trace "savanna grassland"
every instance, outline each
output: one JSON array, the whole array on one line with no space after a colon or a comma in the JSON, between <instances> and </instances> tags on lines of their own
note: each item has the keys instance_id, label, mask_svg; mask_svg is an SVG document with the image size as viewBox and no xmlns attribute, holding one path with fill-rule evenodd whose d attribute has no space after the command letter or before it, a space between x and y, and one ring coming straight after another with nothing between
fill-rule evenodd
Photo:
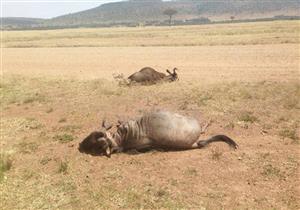
<instances>
[{"instance_id":1,"label":"savanna grassland","mask_svg":"<svg viewBox=\"0 0 300 210\"><path fill-rule=\"evenodd\" d=\"M2 35L0 100L1 110L0 209L158 209L299 209L299 164L300 108L299 59L300 21L278 21L271 22L175 27L76 29L43 31L5 31ZM233 138L240 146L235 152L220 142L203 149L175 152L152 151L145 153L125 153L112 155L111 159L82 154L77 150L78 144L90 132L99 128L102 119L115 123L118 119L125 120L136 117L148 110L165 109L197 118L202 125L211 122L202 139L217 134L225 134ZM150 66L160 71L177 66L180 81L172 83L158 84L154 86L120 86L112 77L113 73L128 75L145 66Z\"/></svg>"},{"instance_id":2,"label":"savanna grassland","mask_svg":"<svg viewBox=\"0 0 300 210\"><path fill-rule=\"evenodd\" d=\"M147 27L127 28L121 27L117 28L83 29L47 30L19 31L3 31L2 46L11 48L54 47L127 47L162 46L202 46L225 45L247 45L289 43L299 43L299 21L273 21L271 22L241 23L237 24L225 24L194 26L178 26L170 28L166 27Z\"/></svg>"}]
</instances>

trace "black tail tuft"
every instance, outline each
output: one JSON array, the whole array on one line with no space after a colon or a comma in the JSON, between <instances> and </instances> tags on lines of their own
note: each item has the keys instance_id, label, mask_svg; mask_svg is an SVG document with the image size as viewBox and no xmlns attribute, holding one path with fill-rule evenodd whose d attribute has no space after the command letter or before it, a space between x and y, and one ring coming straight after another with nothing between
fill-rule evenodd
<instances>
[{"instance_id":1,"label":"black tail tuft","mask_svg":"<svg viewBox=\"0 0 300 210\"><path fill-rule=\"evenodd\" d=\"M204 140L198 141L198 144L199 148L202 148L213 142L224 142L228 144L228 145L234 149L237 149L238 147L239 146L235 143L236 142L227 136L223 135L217 135L215 136L214 136L206 140Z\"/></svg>"}]
</instances>

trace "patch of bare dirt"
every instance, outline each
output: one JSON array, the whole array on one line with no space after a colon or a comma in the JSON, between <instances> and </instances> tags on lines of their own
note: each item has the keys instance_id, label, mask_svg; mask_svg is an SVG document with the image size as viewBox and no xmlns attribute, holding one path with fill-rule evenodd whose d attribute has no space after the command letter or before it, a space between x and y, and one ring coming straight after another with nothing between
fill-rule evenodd
<instances>
[{"instance_id":1,"label":"patch of bare dirt","mask_svg":"<svg viewBox=\"0 0 300 210\"><path fill-rule=\"evenodd\" d=\"M202 83L216 83L228 81L244 81L248 82L265 80L282 81L296 80L299 73L299 45L295 44L278 44L276 45L216 46L184 47L110 47L86 48L3 48L3 67L4 75L15 74L20 74L25 76L36 77L43 76L52 77L82 79L94 79L101 78L113 80L113 73L122 74L128 76L146 66L150 66L161 72L177 67L179 76L184 81L197 80Z\"/></svg>"}]
</instances>

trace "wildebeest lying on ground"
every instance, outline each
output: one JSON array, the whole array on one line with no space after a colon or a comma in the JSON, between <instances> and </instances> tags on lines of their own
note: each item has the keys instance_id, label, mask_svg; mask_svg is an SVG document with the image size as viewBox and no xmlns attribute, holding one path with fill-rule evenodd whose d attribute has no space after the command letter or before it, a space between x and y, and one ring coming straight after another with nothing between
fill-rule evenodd
<instances>
[{"instance_id":1,"label":"wildebeest lying on ground","mask_svg":"<svg viewBox=\"0 0 300 210\"><path fill-rule=\"evenodd\" d=\"M129 83L134 83L149 84L154 84L158 82L165 81L172 82L178 80L178 75L176 72L177 68L174 68L172 74L167 68L166 73L167 71L168 75L165 74L157 71L150 67L146 67L144 68L143 68L139 71L133 74L128 77Z\"/></svg>"},{"instance_id":2,"label":"wildebeest lying on ground","mask_svg":"<svg viewBox=\"0 0 300 210\"><path fill-rule=\"evenodd\" d=\"M117 132L113 134L109 131L112 126L106 126L104 120L102 126L104 131L97 131L93 132L82 141L79 146L79 151L82 152L94 155L105 155L109 157L112 153L121 152L134 149L139 150L152 149L184 150L202 148L213 142L225 142L232 148L236 149L238 146L232 139L224 135L217 135L205 140L199 140L200 135L202 132L200 125L196 119L165 111L156 111L144 115L136 120L132 120L122 123L120 121L117 127Z\"/></svg>"}]
</instances>

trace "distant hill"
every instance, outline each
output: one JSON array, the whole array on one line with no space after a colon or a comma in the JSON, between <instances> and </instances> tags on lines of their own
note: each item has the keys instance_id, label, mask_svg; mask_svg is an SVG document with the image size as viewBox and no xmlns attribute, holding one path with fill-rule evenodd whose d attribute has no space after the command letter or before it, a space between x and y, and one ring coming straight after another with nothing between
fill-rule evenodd
<instances>
[{"instance_id":1,"label":"distant hill","mask_svg":"<svg viewBox=\"0 0 300 210\"><path fill-rule=\"evenodd\" d=\"M32 26L49 27L63 27L98 26L120 25L155 24L163 24L168 17L163 15L163 11L168 8L176 9L178 12L174 17L175 21L183 21L194 19L198 20L204 17L213 20L229 20L231 16L234 20L243 19L253 19L271 17L281 15L300 15L300 0L274 0L270 1L258 0L225 0L221 1L193 0L175 0L171 1L151 0L131 0L104 4L98 7L80 12L69 14L46 20L38 21Z\"/></svg>"},{"instance_id":2,"label":"distant hill","mask_svg":"<svg viewBox=\"0 0 300 210\"><path fill-rule=\"evenodd\" d=\"M2 19L2 25L5 26L11 26L11 28L26 27L31 27L29 26L40 24L44 22L45 20L46 19L32 18L14 17L5 17L3 18Z\"/></svg>"},{"instance_id":3,"label":"distant hill","mask_svg":"<svg viewBox=\"0 0 300 210\"><path fill-rule=\"evenodd\" d=\"M278 15L295 15L300 4L300 0L295 0L291 1L285 0L275 0L269 1L257 0L239 1L235 0L213 1L209 2L206 0L181 0L166 2L159 0L132 0L129 1L105 4L89 10L53 18L50 22L53 24L77 24L94 23L139 22L159 20L165 20L167 17L163 15L163 11L168 8L176 9L179 13L174 17L177 19L189 19L202 17L206 17L220 19L228 18L233 15L237 18L250 18L263 17Z\"/></svg>"}]
</instances>

